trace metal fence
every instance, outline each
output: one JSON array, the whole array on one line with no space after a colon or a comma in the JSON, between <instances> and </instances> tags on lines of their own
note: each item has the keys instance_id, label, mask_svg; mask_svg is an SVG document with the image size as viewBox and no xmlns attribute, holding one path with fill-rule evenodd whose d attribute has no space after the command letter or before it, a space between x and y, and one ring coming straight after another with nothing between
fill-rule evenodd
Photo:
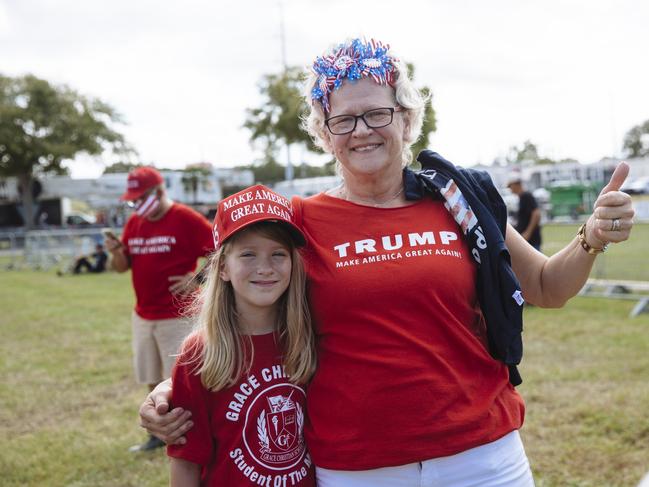
<instances>
[{"instance_id":1,"label":"metal fence","mask_svg":"<svg viewBox=\"0 0 649 487\"><path fill-rule=\"evenodd\" d=\"M54 229L27 231L7 232L0 234L0 266L3 270L16 269L24 269L47 270L56 267L62 270L67 270L77 257L91 254L94 250L95 245L104 241L100 228L85 228L83 229Z\"/></svg>"}]
</instances>

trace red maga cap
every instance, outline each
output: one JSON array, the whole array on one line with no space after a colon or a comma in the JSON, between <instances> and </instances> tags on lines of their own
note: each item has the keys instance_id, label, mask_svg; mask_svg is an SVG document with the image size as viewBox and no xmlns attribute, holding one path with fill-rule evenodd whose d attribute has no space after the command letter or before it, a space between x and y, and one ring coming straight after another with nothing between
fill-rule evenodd
<instances>
[{"instance_id":1,"label":"red maga cap","mask_svg":"<svg viewBox=\"0 0 649 487\"><path fill-rule=\"evenodd\" d=\"M154 167L140 167L133 170L128 174L127 183L127 190L120 198L121 200L130 201L137 200L148 190L163 183L164 181L161 174Z\"/></svg>"},{"instance_id":2,"label":"red maga cap","mask_svg":"<svg viewBox=\"0 0 649 487\"><path fill-rule=\"evenodd\" d=\"M237 232L252 224L262 221L276 222L282 224L289 230L297 245L301 246L305 244L306 240L303 233L295 224L291 202L286 198L261 185L255 185L225 198L219 202L213 226L214 245L216 250L230 237Z\"/></svg>"}]
</instances>

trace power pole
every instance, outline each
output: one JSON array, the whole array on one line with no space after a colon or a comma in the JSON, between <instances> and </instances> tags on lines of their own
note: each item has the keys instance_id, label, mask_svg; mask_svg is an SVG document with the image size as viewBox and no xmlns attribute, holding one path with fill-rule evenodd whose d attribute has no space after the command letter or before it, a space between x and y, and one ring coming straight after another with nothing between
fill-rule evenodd
<instances>
[{"instance_id":1,"label":"power pole","mask_svg":"<svg viewBox=\"0 0 649 487\"><path fill-rule=\"evenodd\" d=\"M287 64L286 49L285 29L284 22L284 15L283 4L282 0L278 0L278 3L280 15L280 38L281 58L284 71L286 71L288 66Z\"/></svg>"},{"instance_id":2,"label":"power pole","mask_svg":"<svg viewBox=\"0 0 649 487\"><path fill-rule=\"evenodd\" d=\"M280 15L280 40L281 56L284 74L288 73L288 68L286 52L286 43L285 32L284 17L283 2L282 0L278 0L278 3ZM290 150L290 144L286 144L286 150L287 162L285 170L285 180L292 180L294 176L293 166L291 161Z\"/></svg>"}]
</instances>

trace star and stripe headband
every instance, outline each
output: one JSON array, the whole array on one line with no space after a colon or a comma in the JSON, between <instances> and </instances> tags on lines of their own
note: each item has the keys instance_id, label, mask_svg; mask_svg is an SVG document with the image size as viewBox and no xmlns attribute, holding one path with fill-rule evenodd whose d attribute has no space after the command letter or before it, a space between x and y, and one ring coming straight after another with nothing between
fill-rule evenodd
<instances>
[{"instance_id":1,"label":"star and stripe headband","mask_svg":"<svg viewBox=\"0 0 649 487\"><path fill-rule=\"evenodd\" d=\"M345 79L354 81L367 77L372 78L377 84L394 86L395 63L399 61L387 53L390 47L372 39L368 42L357 38L346 44L342 44L331 54L316 58L312 68L317 78L315 85L311 92L312 102L320 101L325 113L330 111L329 96L334 90L339 89Z\"/></svg>"}]
</instances>

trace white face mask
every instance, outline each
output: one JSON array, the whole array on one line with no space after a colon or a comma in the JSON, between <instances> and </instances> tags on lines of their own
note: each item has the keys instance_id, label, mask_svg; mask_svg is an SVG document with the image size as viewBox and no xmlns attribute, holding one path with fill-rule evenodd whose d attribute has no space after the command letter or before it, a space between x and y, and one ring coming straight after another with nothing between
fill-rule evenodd
<instances>
[{"instance_id":1,"label":"white face mask","mask_svg":"<svg viewBox=\"0 0 649 487\"><path fill-rule=\"evenodd\" d=\"M152 193L144 200L139 203L135 208L135 213L142 218L146 218L152 214L156 211L160 204L160 200L157 195L157 191Z\"/></svg>"}]
</instances>

